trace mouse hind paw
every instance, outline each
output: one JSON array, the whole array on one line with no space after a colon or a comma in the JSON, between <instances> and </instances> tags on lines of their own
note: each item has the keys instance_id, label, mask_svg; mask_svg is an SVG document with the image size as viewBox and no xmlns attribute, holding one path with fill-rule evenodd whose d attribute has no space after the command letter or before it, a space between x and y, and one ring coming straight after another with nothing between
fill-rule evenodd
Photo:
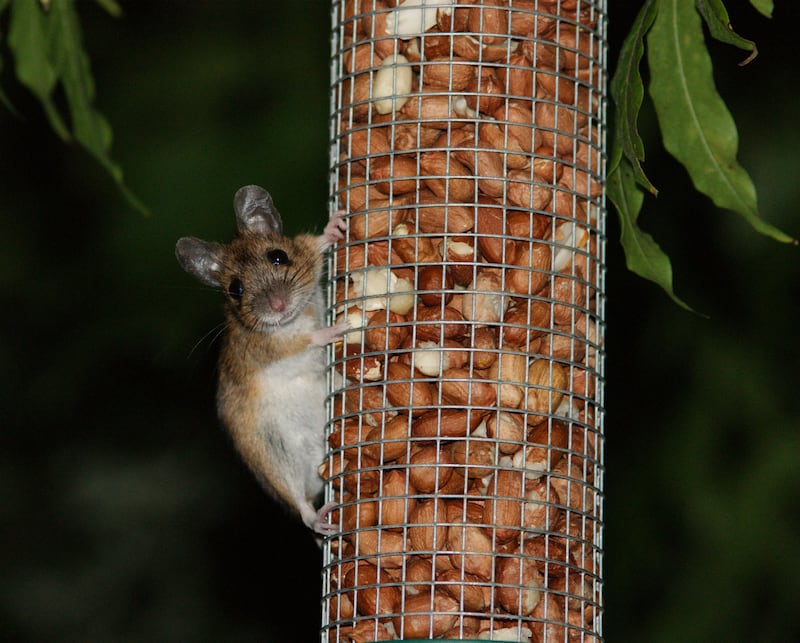
<instances>
[{"instance_id":1,"label":"mouse hind paw","mask_svg":"<svg viewBox=\"0 0 800 643\"><path fill-rule=\"evenodd\" d=\"M333 522L332 515L331 516L333 510L338 504L334 502L328 502L317 511L316 518L311 528L317 533L324 536L334 533L339 530L339 526Z\"/></svg>"},{"instance_id":2,"label":"mouse hind paw","mask_svg":"<svg viewBox=\"0 0 800 643\"><path fill-rule=\"evenodd\" d=\"M327 536L339 530L339 526L333 522L331 514L337 503L333 502L329 502L324 505L318 510L314 510L310 504L302 509L302 518L304 523L314 532L322 536Z\"/></svg>"}]
</instances>

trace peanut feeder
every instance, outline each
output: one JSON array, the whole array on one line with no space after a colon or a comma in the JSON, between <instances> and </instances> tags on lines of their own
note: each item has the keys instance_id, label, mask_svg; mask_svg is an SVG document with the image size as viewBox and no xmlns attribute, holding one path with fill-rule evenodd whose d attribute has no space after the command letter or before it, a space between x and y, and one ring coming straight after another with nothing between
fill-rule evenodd
<instances>
[{"instance_id":1,"label":"peanut feeder","mask_svg":"<svg viewBox=\"0 0 800 643\"><path fill-rule=\"evenodd\" d=\"M343 642L445 638L527 641L600 641L602 636L603 323L604 291L605 0L496 0L481 2L342 0L333 2L332 199L348 213L348 236L331 258L329 284L332 319L349 321L351 332L331 355L329 450L321 469L340 529L325 544L322 640Z\"/></svg>"}]
</instances>

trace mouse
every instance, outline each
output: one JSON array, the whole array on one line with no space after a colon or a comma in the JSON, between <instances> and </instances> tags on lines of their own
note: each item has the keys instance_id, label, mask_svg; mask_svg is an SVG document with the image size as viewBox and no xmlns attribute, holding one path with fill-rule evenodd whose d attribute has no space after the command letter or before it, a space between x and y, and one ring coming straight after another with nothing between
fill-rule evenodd
<instances>
[{"instance_id":1,"label":"mouse","mask_svg":"<svg viewBox=\"0 0 800 643\"><path fill-rule=\"evenodd\" d=\"M233 204L238 234L227 245L184 236L176 243L176 256L181 267L200 282L224 293L224 327L218 362L217 407L219 418L231 437L236 450L267 492L298 515L316 534L327 535L335 529L329 518L329 506L318 507L324 484L317 471L324 458L326 409L325 346L337 341L348 329L347 322L327 327L321 283L325 251L344 236L346 225L342 210L334 212L321 235L302 234L290 237L283 234L283 221L269 193L261 187L251 184L236 191Z\"/></svg>"}]
</instances>

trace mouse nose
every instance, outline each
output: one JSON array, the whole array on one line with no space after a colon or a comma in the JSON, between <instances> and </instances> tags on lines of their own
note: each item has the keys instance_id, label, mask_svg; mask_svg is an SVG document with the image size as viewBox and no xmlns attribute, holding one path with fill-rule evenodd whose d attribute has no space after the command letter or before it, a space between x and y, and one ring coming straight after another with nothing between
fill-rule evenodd
<instances>
[{"instance_id":1,"label":"mouse nose","mask_svg":"<svg viewBox=\"0 0 800 643\"><path fill-rule=\"evenodd\" d=\"M285 310L286 306L286 300L283 296L274 295L269 298L269 304L271 309L276 312L281 312Z\"/></svg>"}]
</instances>

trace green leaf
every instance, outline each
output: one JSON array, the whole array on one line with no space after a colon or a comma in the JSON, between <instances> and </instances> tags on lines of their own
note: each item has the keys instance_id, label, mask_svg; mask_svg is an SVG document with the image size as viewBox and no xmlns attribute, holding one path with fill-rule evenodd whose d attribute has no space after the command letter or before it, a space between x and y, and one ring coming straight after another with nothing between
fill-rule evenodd
<instances>
[{"instance_id":1,"label":"green leaf","mask_svg":"<svg viewBox=\"0 0 800 643\"><path fill-rule=\"evenodd\" d=\"M123 193L133 206L143 212L147 211L125 186L121 168L111 160L109 153L111 142L111 130L106 120L93 106L95 89L88 58L83 49L80 27L73 3L68 0L52 0L49 21L49 37L54 65L63 86L69 108L74 136L101 164L112 176Z\"/></svg>"},{"instance_id":2,"label":"green leaf","mask_svg":"<svg viewBox=\"0 0 800 643\"><path fill-rule=\"evenodd\" d=\"M119 4L114 0L96 0L97 4L102 8L110 15L114 17L120 17L122 14L122 10Z\"/></svg>"},{"instance_id":3,"label":"green leaf","mask_svg":"<svg viewBox=\"0 0 800 643\"><path fill-rule=\"evenodd\" d=\"M0 101L10 112L16 116L17 113L4 91L0 87ZM0 14L6 9L8 5L10 0L0 0ZM2 56L0 56L0 72L2 72ZM2 43L2 32L0 32L0 46Z\"/></svg>"},{"instance_id":4,"label":"green leaf","mask_svg":"<svg viewBox=\"0 0 800 643\"><path fill-rule=\"evenodd\" d=\"M70 133L52 99L52 93L58 80L58 73L48 57L49 48L46 31L46 18L38 4L29 0L15 0L12 6L9 28L9 46L14 55L16 75L20 82L32 92L40 101L53 129L62 140L69 140Z\"/></svg>"},{"instance_id":5,"label":"green leaf","mask_svg":"<svg viewBox=\"0 0 800 643\"><path fill-rule=\"evenodd\" d=\"M37 3L21 0L16 0L12 8L9 29L9 45L15 56L17 78L39 98L49 97L57 82L57 74L48 57L48 47L45 26L45 18Z\"/></svg>"},{"instance_id":6,"label":"green leaf","mask_svg":"<svg viewBox=\"0 0 800 643\"><path fill-rule=\"evenodd\" d=\"M773 0L750 0L752 6L764 16L770 18L772 17L773 8Z\"/></svg>"},{"instance_id":7,"label":"green leaf","mask_svg":"<svg viewBox=\"0 0 800 643\"><path fill-rule=\"evenodd\" d=\"M616 106L615 126L625 156L631 164L637 182L653 194L657 194L657 190L645 175L640 162L644 160L644 145L638 132L637 121L644 94L644 89L639 68L644 49L644 37L655 19L657 4L655 0L647 0L637 16L632 27L621 48L616 72L610 84L611 95Z\"/></svg>"},{"instance_id":8,"label":"green leaf","mask_svg":"<svg viewBox=\"0 0 800 643\"><path fill-rule=\"evenodd\" d=\"M639 228L637 222L643 201L644 195L637 183L633 166L627 158L622 156L620 144L615 142L612 157L616 162L615 168L609 173L607 181L607 195L617 209L621 228L621 243L625 252L627 268L636 274L659 285L675 303L687 310L693 310L674 293L672 281L672 267L668 257L650 235Z\"/></svg>"},{"instance_id":9,"label":"green leaf","mask_svg":"<svg viewBox=\"0 0 800 643\"><path fill-rule=\"evenodd\" d=\"M100 160L105 163L107 159L107 128L102 119L92 106L94 98L94 84L90 72L88 59L83 49L80 30L74 6L65 0L53 0L50 13L49 32L54 64L62 82L69 107L73 131L77 140Z\"/></svg>"},{"instance_id":10,"label":"green leaf","mask_svg":"<svg viewBox=\"0 0 800 643\"><path fill-rule=\"evenodd\" d=\"M783 242L793 242L792 238L760 218L754 186L748 174L737 162L738 134L733 120L715 87L710 60L703 37L700 18L692 3L681 0L659 0L659 11L647 37L647 52L651 78L649 88L661 129L664 146L687 170L697 190L709 196L716 205L740 213L757 231Z\"/></svg>"},{"instance_id":11,"label":"green leaf","mask_svg":"<svg viewBox=\"0 0 800 643\"><path fill-rule=\"evenodd\" d=\"M710 33L716 40L752 52L740 65L748 64L757 56L758 52L755 43L740 36L733 31L727 11L721 0L696 0L696 7L708 26Z\"/></svg>"}]
</instances>

